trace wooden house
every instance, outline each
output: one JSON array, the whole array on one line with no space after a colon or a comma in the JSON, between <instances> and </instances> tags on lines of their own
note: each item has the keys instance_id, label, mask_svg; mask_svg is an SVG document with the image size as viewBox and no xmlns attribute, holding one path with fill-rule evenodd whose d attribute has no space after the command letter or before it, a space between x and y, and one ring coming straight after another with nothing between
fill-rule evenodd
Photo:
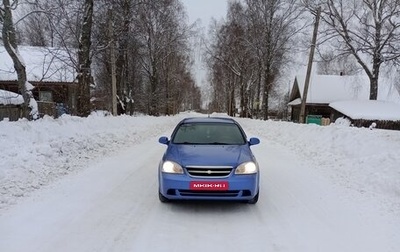
<instances>
[{"instance_id":1,"label":"wooden house","mask_svg":"<svg viewBox=\"0 0 400 252\"><path fill-rule=\"evenodd\" d=\"M69 54L63 50L51 48L24 46L19 46L19 52L26 65L26 69L28 82L34 86L32 92L38 104L40 114L46 114L56 117L63 113L76 114L76 106L77 86L76 72L74 68ZM3 46L0 46L0 89L16 93L19 93L17 82L17 77L12 60Z\"/></svg>"}]
</instances>

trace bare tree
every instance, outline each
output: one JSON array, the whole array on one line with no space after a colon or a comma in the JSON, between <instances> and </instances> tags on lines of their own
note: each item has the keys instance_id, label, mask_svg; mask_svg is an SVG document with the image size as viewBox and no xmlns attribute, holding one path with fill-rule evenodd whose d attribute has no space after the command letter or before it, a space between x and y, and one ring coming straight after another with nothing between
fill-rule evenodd
<instances>
[{"instance_id":1,"label":"bare tree","mask_svg":"<svg viewBox=\"0 0 400 252\"><path fill-rule=\"evenodd\" d=\"M164 0L162 1L143 1L143 4L138 5L137 13L135 23L136 38L140 46L139 52L138 56L142 71L145 77L144 81L146 82L144 93L147 97L143 99L146 101L147 113L154 115L170 113L171 101L179 100L179 96L172 95L173 90L177 88L182 88L182 85L175 85L182 82L182 73L185 73L185 67L187 66L188 44L189 28L184 25L184 15L182 6L180 2L176 0ZM178 91L174 94L181 94ZM172 107L175 107L172 103Z\"/></svg>"},{"instance_id":2,"label":"bare tree","mask_svg":"<svg viewBox=\"0 0 400 252\"><path fill-rule=\"evenodd\" d=\"M21 11L20 15L23 15L22 19L18 22L19 30L21 30L22 36L22 41L28 44L33 45L37 44L54 47L61 47L66 49L73 48L78 48L84 12L84 6L85 2L72 0L36 0L32 1L27 1L27 3Z\"/></svg>"},{"instance_id":3,"label":"bare tree","mask_svg":"<svg viewBox=\"0 0 400 252\"><path fill-rule=\"evenodd\" d=\"M188 70L190 65L188 38L191 34L191 27L186 25L182 4L178 1L143 1L115 0L113 1L103 1L107 8L98 8L96 16L99 21L95 29L95 39L105 49L96 55L97 77L97 83L106 93L110 93L109 86L111 74L110 70L109 47L110 41L115 41L117 58L116 65L116 71L118 102L118 113L133 113L134 110L154 115L165 114L175 114L181 109L192 107L189 102L196 99L189 99L193 88L197 88L189 84L193 82ZM112 32L106 27L112 22ZM108 10L111 14L112 18L104 12Z\"/></svg>"},{"instance_id":4,"label":"bare tree","mask_svg":"<svg viewBox=\"0 0 400 252\"><path fill-rule=\"evenodd\" d=\"M360 71L360 67L358 63L357 63L352 55L343 55L339 58L335 50L328 50L326 51L318 53L319 59L317 62L318 64L317 73L325 75L352 75L356 74Z\"/></svg>"},{"instance_id":5,"label":"bare tree","mask_svg":"<svg viewBox=\"0 0 400 252\"><path fill-rule=\"evenodd\" d=\"M321 20L325 23L327 28L323 30L321 38L323 42L330 42L328 46L336 48L337 56L352 55L370 79L370 94L369 99L376 100L378 95L378 83L381 67L385 64L392 64L399 65L400 61L400 21L399 17L400 13L400 0L368 0L356 1L334 0L318 0L316 1L305 1L306 6L313 10L320 5L322 8Z\"/></svg>"},{"instance_id":6,"label":"bare tree","mask_svg":"<svg viewBox=\"0 0 400 252\"><path fill-rule=\"evenodd\" d=\"M285 65L289 62L292 40L305 25L298 22L302 14L295 0L248 0L243 3L239 1L230 2L226 23L217 28L210 50L209 66L212 70L214 91L222 91L215 85L225 85L228 105L227 109L228 113L232 114L233 107L238 103L240 107L241 116L258 115L262 107L263 118L267 120L269 109L269 97L275 95L274 90ZM221 79L223 75L226 79ZM239 97L237 102L235 98Z\"/></svg>"},{"instance_id":7,"label":"bare tree","mask_svg":"<svg viewBox=\"0 0 400 252\"><path fill-rule=\"evenodd\" d=\"M77 104L78 114L84 116L90 112L90 93L97 95L101 94L103 101L110 100L111 67L110 50L114 49L116 57L116 76L119 113L132 113L136 110L154 115L175 113L182 109L196 107L199 102L195 99L189 99L192 94L198 92L197 88L193 83L193 78L189 72L191 61L189 55L188 39L191 34L191 27L186 25L185 14L181 3L177 0L152 1L148 0L77 1L73 0L34 0L26 11L24 21L20 22L24 42L35 45L60 47L69 53L70 58L65 62L74 66L78 74L79 90ZM91 76L93 58L96 77L96 83ZM112 29L108 28L112 23ZM112 49L111 44L115 45Z\"/></svg>"},{"instance_id":8,"label":"bare tree","mask_svg":"<svg viewBox=\"0 0 400 252\"><path fill-rule=\"evenodd\" d=\"M47 15L49 13L42 13L42 9L41 9L39 4L30 4L26 6L25 12L25 17L21 21L23 24L20 29L22 34L22 39L28 44L32 46L53 46L53 38L52 40L53 35L51 23L49 23Z\"/></svg>"},{"instance_id":9,"label":"bare tree","mask_svg":"<svg viewBox=\"0 0 400 252\"><path fill-rule=\"evenodd\" d=\"M237 1L229 3L228 8L227 21L219 26L216 26L211 45L207 50L208 60L208 66L212 75L211 79L211 83L214 90L214 95L212 103L213 109L220 110L223 106L229 115L233 116L238 108L241 117L247 117L251 116L252 104L252 99L254 96L254 92L252 92L256 70L256 62L252 48L249 47L248 38L250 35L250 28L246 18L246 8L241 2ZM223 98L224 103L221 102Z\"/></svg>"},{"instance_id":10,"label":"bare tree","mask_svg":"<svg viewBox=\"0 0 400 252\"><path fill-rule=\"evenodd\" d=\"M38 107L36 101L33 96L31 91L34 87L27 81L26 67L24 62L18 50L16 31L15 29L12 12L18 5L18 1L3 0L2 4L3 4L0 8L0 20L3 26L2 29L2 37L5 49L13 60L15 70L17 71L18 88L24 99L23 111L24 117L36 119L38 116Z\"/></svg>"},{"instance_id":11,"label":"bare tree","mask_svg":"<svg viewBox=\"0 0 400 252\"><path fill-rule=\"evenodd\" d=\"M257 55L261 72L262 88L262 108L264 120L268 119L268 115L269 97L282 71L283 66L287 63L293 44L290 43L295 37L305 26L301 21L302 11L296 0L246 0L248 8L248 17L255 32L250 41L252 47Z\"/></svg>"}]
</instances>

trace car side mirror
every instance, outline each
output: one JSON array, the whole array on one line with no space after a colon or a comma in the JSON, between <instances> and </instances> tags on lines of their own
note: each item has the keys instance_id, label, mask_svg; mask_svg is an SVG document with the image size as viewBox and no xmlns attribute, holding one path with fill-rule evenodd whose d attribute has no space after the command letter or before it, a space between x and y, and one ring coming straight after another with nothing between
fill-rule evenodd
<instances>
[{"instance_id":1,"label":"car side mirror","mask_svg":"<svg viewBox=\"0 0 400 252\"><path fill-rule=\"evenodd\" d=\"M252 145L256 145L260 143L260 140L257 138L254 137L250 138L249 142L248 142L250 146Z\"/></svg>"},{"instance_id":2,"label":"car side mirror","mask_svg":"<svg viewBox=\"0 0 400 252\"><path fill-rule=\"evenodd\" d=\"M162 136L164 137L160 137L159 139L159 143L168 145L169 144L169 140L168 137Z\"/></svg>"}]
</instances>

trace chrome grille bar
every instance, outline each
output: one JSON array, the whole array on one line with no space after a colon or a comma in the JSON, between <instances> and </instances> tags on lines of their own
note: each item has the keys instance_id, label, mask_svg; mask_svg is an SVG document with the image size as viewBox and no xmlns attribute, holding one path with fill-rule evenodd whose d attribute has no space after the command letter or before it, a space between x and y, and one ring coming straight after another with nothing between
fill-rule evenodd
<instances>
[{"instance_id":1,"label":"chrome grille bar","mask_svg":"<svg viewBox=\"0 0 400 252\"><path fill-rule=\"evenodd\" d=\"M186 169L189 175L193 177L198 177L215 178L219 178L228 177L231 173L233 169L233 167L229 166L187 166Z\"/></svg>"}]
</instances>

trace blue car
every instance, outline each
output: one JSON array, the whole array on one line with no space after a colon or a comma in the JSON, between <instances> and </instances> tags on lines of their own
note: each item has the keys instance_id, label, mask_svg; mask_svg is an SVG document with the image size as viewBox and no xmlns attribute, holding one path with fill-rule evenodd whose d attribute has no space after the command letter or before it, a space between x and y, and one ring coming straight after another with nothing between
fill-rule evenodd
<instances>
[{"instance_id":1,"label":"blue car","mask_svg":"<svg viewBox=\"0 0 400 252\"><path fill-rule=\"evenodd\" d=\"M175 128L170 139L166 137L160 137L159 142L168 146L159 165L159 198L162 203L172 200L223 200L247 202L251 204L257 203L259 196L259 180L260 176L258 164L249 146L261 143L258 138L247 139L242 127L234 120L230 118L208 117L197 117L183 119Z\"/></svg>"}]
</instances>

